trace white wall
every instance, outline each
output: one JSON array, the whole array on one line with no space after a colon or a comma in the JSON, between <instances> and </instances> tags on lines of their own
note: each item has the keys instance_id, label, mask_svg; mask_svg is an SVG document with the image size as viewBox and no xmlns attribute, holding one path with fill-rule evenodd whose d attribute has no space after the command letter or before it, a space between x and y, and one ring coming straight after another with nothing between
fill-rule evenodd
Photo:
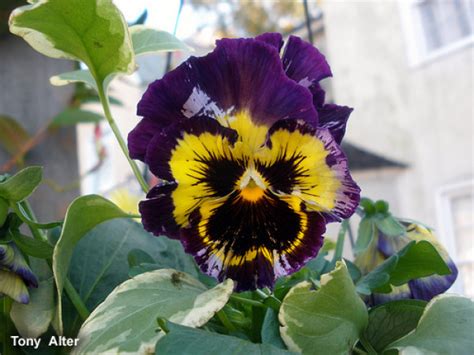
<instances>
[{"instance_id":1,"label":"white wall","mask_svg":"<svg viewBox=\"0 0 474 355\"><path fill-rule=\"evenodd\" d=\"M130 190L142 193L129 165L120 148L107 122L105 120L101 123L102 135L102 142L106 149L106 157L100 168L95 173L87 175L81 182L81 190L82 194L86 194L99 193L106 194L120 187L126 187ZM136 114L136 106L143 93L143 88L136 84L133 76L129 77L118 77L113 81L109 90L109 94L122 102L122 106L116 105L112 105L111 110L114 118L123 136L126 142L128 133L135 127L139 120ZM80 124L77 130L79 146L79 161L81 175L84 176L93 167L97 164L97 157L94 136L94 124ZM99 103L85 104L83 108L103 114L102 108Z\"/></svg>"},{"instance_id":2,"label":"white wall","mask_svg":"<svg viewBox=\"0 0 474 355\"><path fill-rule=\"evenodd\" d=\"M445 185L473 177L473 47L467 47L414 68L408 65L405 40L403 35L398 4L394 1L327 1L323 2L327 40L327 54L334 76L332 82L335 103L348 105L355 108L350 121L346 136L349 141L382 155L408 164L409 168L397 178L396 186L386 186L386 193L389 201L394 202L396 214L418 219L436 227L436 190ZM380 190L380 186L371 188L364 180L365 190Z\"/></svg>"}]
</instances>

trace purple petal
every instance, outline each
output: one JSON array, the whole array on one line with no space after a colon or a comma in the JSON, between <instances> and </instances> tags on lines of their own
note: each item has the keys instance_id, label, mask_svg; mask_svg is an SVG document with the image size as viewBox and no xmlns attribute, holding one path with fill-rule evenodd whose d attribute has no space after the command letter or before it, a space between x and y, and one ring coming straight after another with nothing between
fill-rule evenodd
<instances>
[{"instance_id":1,"label":"purple petal","mask_svg":"<svg viewBox=\"0 0 474 355\"><path fill-rule=\"evenodd\" d=\"M203 272L221 281L229 277L236 282L236 291L253 290L257 288L272 287L276 278L297 271L309 260L316 256L322 246L325 229L325 220L320 214L294 210L287 202L270 195L254 203L247 203L238 198L238 194L232 194L225 201L205 203L200 210L196 209L190 219L190 228L183 229L182 242L187 253L192 254Z\"/></svg>"},{"instance_id":2,"label":"purple petal","mask_svg":"<svg viewBox=\"0 0 474 355\"><path fill-rule=\"evenodd\" d=\"M325 99L325 91L324 91L319 83L314 83L309 89L311 92L313 96L313 103L317 110L319 116L319 112L322 107L323 107Z\"/></svg>"},{"instance_id":3,"label":"purple petal","mask_svg":"<svg viewBox=\"0 0 474 355\"><path fill-rule=\"evenodd\" d=\"M405 236L390 237L385 235L379 231L378 233L377 248L380 253L386 258L388 258L402 249L411 241Z\"/></svg>"},{"instance_id":4,"label":"purple petal","mask_svg":"<svg viewBox=\"0 0 474 355\"><path fill-rule=\"evenodd\" d=\"M284 43L283 40L282 35L279 33L265 33L255 37L256 40L261 41L272 46L277 49L279 53Z\"/></svg>"},{"instance_id":5,"label":"purple petal","mask_svg":"<svg viewBox=\"0 0 474 355\"><path fill-rule=\"evenodd\" d=\"M436 249L445 262L451 270L450 274L441 276L439 275L434 275L409 281L409 286L414 298L421 299L428 301L437 295L442 293L448 290L456 280L458 273L458 269L444 247L439 242L433 232L429 229L417 224L412 224L407 227L407 239L416 241L425 240L431 243Z\"/></svg>"},{"instance_id":6,"label":"purple petal","mask_svg":"<svg viewBox=\"0 0 474 355\"><path fill-rule=\"evenodd\" d=\"M282 58L283 64L285 71L289 77L304 87L308 88L323 79L332 75L330 68L323 54L310 43L302 40L298 37L290 36Z\"/></svg>"},{"instance_id":7,"label":"purple petal","mask_svg":"<svg viewBox=\"0 0 474 355\"><path fill-rule=\"evenodd\" d=\"M151 172L160 178L170 181L174 179L171 171L170 162L175 147L182 142L184 135L198 136L204 133L208 133L216 137L215 141L210 143L217 144L218 142L217 138L226 139L230 146L236 139L236 133L234 130L221 126L218 121L210 118L201 117L192 120L188 120L174 126L160 134L155 135L148 145L145 161L149 167ZM199 159L199 154L194 154L190 159L194 160ZM205 148L205 141L200 144ZM197 149L198 147L194 146L189 149Z\"/></svg>"},{"instance_id":8,"label":"purple petal","mask_svg":"<svg viewBox=\"0 0 474 355\"><path fill-rule=\"evenodd\" d=\"M35 288L38 287L38 280L28 265L21 252L15 244L12 241L11 243L0 245L0 269L5 268L20 276L26 285L26 286Z\"/></svg>"},{"instance_id":9,"label":"purple petal","mask_svg":"<svg viewBox=\"0 0 474 355\"><path fill-rule=\"evenodd\" d=\"M143 118L137 125L128 135L128 145L130 157L133 159L138 159L144 161L148 145L156 133L160 133L162 129L159 124L155 121L148 118Z\"/></svg>"},{"instance_id":10,"label":"purple petal","mask_svg":"<svg viewBox=\"0 0 474 355\"><path fill-rule=\"evenodd\" d=\"M429 301L436 296L446 291L450 288L457 278L458 272L457 268L452 261L447 264L451 270L451 274L443 276L434 275L413 280L408 283L409 287L414 298Z\"/></svg>"},{"instance_id":11,"label":"purple petal","mask_svg":"<svg viewBox=\"0 0 474 355\"><path fill-rule=\"evenodd\" d=\"M279 259L276 268L276 276L280 277L285 275L289 275L297 271L302 267L310 260L317 256L321 247L322 247L324 240L323 235L326 230L326 222L323 216L318 213L312 212L308 214L308 229L301 240L301 245L296 248L289 254L281 256Z\"/></svg>"},{"instance_id":12,"label":"purple petal","mask_svg":"<svg viewBox=\"0 0 474 355\"><path fill-rule=\"evenodd\" d=\"M271 184L281 193L290 194L295 194L303 200L307 207L322 213L328 223L351 217L357 207L360 199L360 189L350 175L346 157L328 130L324 128L315 128L308 124L293 120L284 120L276 123L270 130L267 145L271 148L282 152L282 154L273 153L271 157L278 157L277 161L273 158L268 161L263 161L257 166L270 182L272 179L271 175L278 175L278 181ZM304 174L294 173L302 170ZM285 184L277 184L282 180ZM332 199L326 199L329 194Z\"/></svg>"},{"instance_id":13,"label":"purple petal","mask_svg":"<svg viewBox=\"0 0 474 355\"><path fill-rule=\"evenodd\" d=\"M345 106L340 106L332 104L325 104L322 108L318 109L319 119L319 123L320 127L328 129L331 133L337 143L340 144L345 133L346 125L349 116L353 110L352 108Z\"/></svg>"},{"instance_id":14,"label":"purple petal","mask_svg":"<svg viewBox=\"0 0 474 355\"><path fill-rule=\"evenodd\" d=\"M331 212L331 216L343 219L349 218L355 212L360 200L360 189L356 183L355 183L350 174L346 156L345 155L329 131L324 128L319 128L317 131L317 137L324 142L325 148L329 153L326 158L326 162L331 168L335 172L336 178L340 181L341 185L337 193L335 206Z\"/></svg>"},{"instance_id":15,"label":"purple petal","mask_svg":"<svg viewBox=\"0 0 474 355\"><path fill-rule=\"evenodd\" d=\"M374 306L396 300L410 299L414 298L407 284L400 286L396 287L392 286L392 293L375 293L371 295L368 302L370 306Z\"/></svg>"},{"instance_id":16,"label":"purple petal","mask_svg":"<svg viewBox=\"0 0 474 355\"><path fill-rule=\"evenodd\" d=\"M285 75L277 51L266 43L252 39L222 39L217 42L217 47L212 53L200 58L192 57L163 78L150 85L138 106L138 114L153 120L164 127L186 118L206 116L216 118L244 110L248 111L255 123L270 125L278 120L288 118L299 119L313 123L317 123L317 114L313 106L310 92L297 85Z\"/></svg>"},{"instance_id":17,"label":"purple petal","mask_svg":"<svg viewBox=\"0 0 474 355\"><path fill-rule=\"evenodd\" d=\"M147 195L147 200L141 201L139 204L139 210L142 217L142 223L145 229L146 230L157 236L165 235L171 238L177 239L179 235L179 227L176 223L173 214L174 207L171 195L176 187L176 183L168 183L166 184L158 185L152 188Z\"/></svg>"}]
</instances>

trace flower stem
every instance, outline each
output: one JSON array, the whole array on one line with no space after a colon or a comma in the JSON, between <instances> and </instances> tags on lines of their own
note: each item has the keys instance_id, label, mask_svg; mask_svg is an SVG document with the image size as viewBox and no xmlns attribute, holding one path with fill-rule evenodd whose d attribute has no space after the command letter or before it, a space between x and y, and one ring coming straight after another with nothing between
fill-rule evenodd
<instances>
[{"instance_id":1,"label":"flower stem","mask_svg":"<svg viewBox=\"0 0 474 355\"><path fill-rule=\"evenodd\" d=\"M31 225L36 228L39 229L51 229L62 225L62 222L40 223L34 221L27 215L23 206L25 205L25 201L19 203L14 203L12 202L10 207L12 208L12 209L21 220L29 226Z\"/></svg>"},{"instance_id":2,"label":"flower stem","mask_svg":"<svg viewBox=\"0 0 474 355\"><path fill-rule=\"evenodd\" d=\"M363 355L367 355L368 354L364 351L356 347L354 347L353 350L353 352L359 354Z\"/></svg>"},{"instance_id":3,"label":"flower stem","mask_svg":"<svg viewBox=\"0 0 474 355\"><path fill-rule=\"evenodd\" d=\"M97 82L98 93L103 109L106 118L124 155L126 158L135 176L143 191L147 194L149 187L145 181L136 163L130 158L127 146L113 117L111 113L109 99L105 92L102 84Z\"/></svg>"},{"instance_id":4,"label":"flower stem","mask_svg":"<svg viewBox=\"0 0 474 355\"><path fill-rule=\"evenodd\" d=\"M26 223L32 234L35 239L40 241L47 242L47 239L45 235L33 224L31 224L22 219L21 211L17 211L16 205L12 203L11 207L22 221ZM33 222L37 222L37 220L35 214L34 214L28 201L24 201L20 202L20 206L23 210L24 211L26 216Z\"/></svg>"},{"instance_id":5,"label":"flower stem","mask_svg":"<svg viewBox=\"0 0 474 355\"><path fill-rule=\"evenodd\" d=\"M342 259L343 250L345 238L346 233L349 225L348 224L348 220L343 220L341 224L341 227L339 231L334 255L333 260L334 266L336 262Z\"/></svg>"},{"instance_id":6,"label":"flower stem","mask_svg":"<svg viewBox=\"0 0 474 355\"><path fill-rule=\"evenodd\" d=\"M4 329L3 334L3 353L1 354L7 355L11 355L16 354L12 346L10 336L13 335L13 328L12 323L10 317L10 313L12 304L12 300L8 296L4 296L3 301L3 311L5 319Z\"/></svg>"},{"instance_id":7,"label":"flower stem","mask_svg":"<svg viewBox=\"0 0 474 355\"><path fill-rule=\"evenodd\" d=\"M261 299L264 303L264 305L268 306L278 312L281 305L281 301L271 294L268 294L263 291L259 289L255 289L255 295Z\"/></svg>"},{"instance_id":8,"label":"flower stem","mask_svg":"<svg viewBox=\"0 0 474 355\"><path fill-rule=\"evenodd\" d=\"M229 332L235 332L236 330L235 326L234 326L225 313L223 309L220 309L216 314L217 316L221 322Z\"/></svg>"},{"instance_id":9,"label":"flower stem","mask_svg":"<svg viewBox=\"0 0 474 355\"><path fill-rule=\"evenodd\" d=\"M80 297L76 290L68 278L66 278L64 284L64 290L65 288L67 294L71 301L74 305L78 313L82 320L86 320L90 314L89 310L87 308Z\"/></svg>"},{"instance_id":10,"label":"flower stem","mask_svg":"<svg viewBox=\"0 0 474 355\"><path fill-rule=\"evenodd\" d=\"M236 295L232 295L231 294L230 299L235 301L238 302L254 306L264 308L268 308L268 307L259 301L254 300L242 297Z\"/></svg>"},{"instance_id":11,"label":"flower stem","mask_svg":"<svg viewBox=\"0 0 474 355\"><path fill-rule=\"evenodd\" d=\"M376 355L378 354L376 350L375 350L367 339L363 336L361 336L359 340L360 342L368 353L370 355Z\"/></svg>"},{"instance_id":12,"label":"flower stem","mask_svg":"<svg viewBox=\"0 0 474 355\"><path fill-rule=\"evenodd\" d=\"M88 317L90 313L84 303L75 289L68 278L66 277L64 284L64 288L67 294L77 311L80 316L84 320ZM37 223L36 217L29 203L26 200L20 203L20 204L27 217L33 222ZM47 242L47 237L33 224L27 224L32 234L35 239ZM48 264L52 270L51 260L48 260ZM59 299L58 302L62 302Z\"/></svg>"}]
</instances>

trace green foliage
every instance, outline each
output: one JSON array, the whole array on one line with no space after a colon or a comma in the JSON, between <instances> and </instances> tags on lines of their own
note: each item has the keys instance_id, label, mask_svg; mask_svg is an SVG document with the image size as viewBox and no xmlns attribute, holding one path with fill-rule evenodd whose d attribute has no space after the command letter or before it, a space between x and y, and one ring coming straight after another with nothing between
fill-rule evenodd
<instances>
[{"instance_id":1,"label":"green foliage","mask_svg":"<svg viewBox=\"0 0 474 355\"><path fill-rule=\"evenodd\" d=\"M386 201L380 200L374 202L370 199L366 198L362 198L360 204L363 209L363 216L359 225L358 234L354 249L355 254L360 254L366 251L372 242L377 236L379 232L387 236L394 237L402 235L406 233L405 227L389 212L389 205Z\"/></svg>"},{"instance_id":2,"label":"green foliage","mask_svg":"<svg viewBox=\"0 0 474 355\"><path fill-rule=\"evenodd\" d=\"M281 324L280 333L289 350L311 354L315 349L328 354L347 354L352 348L367 325L368 317L366 306L358 296L346 266L343 262L338 262L335 269L321 278L321 289L314 290L312 284L305 281L292 288L283 301L279 315L279 319Z\"/></svg>"},{"instance_id":3,"label":"green foliage","mask_svg":"<svg viewBox=\"0 0 474 355\"><path fill-rule=\"evenodd\" d=\"M193 327L203 326L218 311L226 304L233 290L233 280L227 280L223 283L210 290L189 275L172 269L163 269L142 274L118 286L95 310L81 328L78 336L81 340L80 345L74 350L74 354L95 353L112 351L138 353L153 352L157 341L163 334L156 332L156 319L161 316L174 322Z\"/></svg>"},{"instance_id":4,"label":"green foliage","mask_svg":"<svg viewBox=\"0 0 474 355\"><path fill-rule=\"evenodd\" d=\"M166 328L167 334L156 344L156 354L163 355L206 355L210 354L231 355L247 355L254 354L277 355L286 355L294 353L273 346L268 344L255 344L245 340L235 337L217 334L172 323L160 321L162 328Z\"/></svg>"},{"instance_id":5,"label":"green foliage","mask_svg":"<svg viewBox=\"0 0 474 355\"><path fill-rule=\"evenodd\" d=\"M218 284L216 280L199 272L192 257L185 254L180 241L154 237L111 202L96 195L80 197L69 206L64 222L38 223L25 200L41 182L42 172L40 167L29 167L12 176L0 176L0 243L17 247L27 256L32 270L40 276L40 288L28 291L21 277L0 265L0 292L21 302L20 294L30 294L29 305L13 304L10 313L8 297L3 297L4 314L0 313L0 335L6 336L11 318L21 336L36 337L54 329L62 335L64 319L68 334L74 334L80 328L80 346L72 351L77 354L114 352L153 353L166 354L250 354L254 353L289 354L287 349L309 353L345 354L352 352L354 345L371 353L389 351L455 354L469 353L474 344L469 333L473 327L474 312L472 300L451 296L437 297L425 307L425 302L410 300L391 302L369 310L357 294L385 293L414 279L435 274L446 275L451 272L434 245L426 241L412 242L366 275L349 261L342 261L344 240L350 221L343 221L337 244L327 239L318 256L294 274L278 279L274 289L233 294L233 280ZM49 80L56 86L79 81L90 87L77 97L90 97L91 90L96 90L112 129L144 191L148 189L138 168L129 158L125 142L116 128L110 109L106 88L117 72L129 74L135 70L135 56L149 53L190 49L171 34L140 25L128 28L121 14L111 0L29 0L30 4L14 11L10 21L10 31L22 37L36 50L50 57L74 59L85 63L88 69L56 75ZM374 201L364 198L358 211L362 218L354 248L358 255L372 247L380 232L388 238L396 238L406 233L405 227L389 212L389 204L382 200ZM15 120L0 115L0 140L8 153L19 156L31 136ZM279 17L270 16L264 5L255 3L250 6L230 5L238 20L252 28L271 26ZM101 115L78 109L68 109L54 118L51 127L101 121ZM301 6L282 2L271 9L286 12L302 11ZM54 248L43 232L48 229L50 237L58 230L60 235ZM19 230L21 223L26 224L34 238L21 234ZM89 310L93 311L83 325L72 306L86 319ZM332 261L325 259L333 249ZM157 329L157 317L163 330ZM25 260L21 267L29 268Z\"/></svg>"},{"instance_id":6,"label":"green foliage","mask_svg":"<svg viewBox=\"0 0 474 355\"><path fill-rule=\"evenodd\" d=\"M53 318L55 306L54 303L54 281L52 277L47 280L41 281L38 288L30 290L30 302L27 304L14 303L12 307L10 315L16 328L22 337L29 338L37 338L46 332Z\"/></svg>"},{"instance_id":7,"label":"green foliage","mask_svg":"<svg viewBox=\"0 0 474 355\"><path fill-rule=\"evenodd\" d=\"M67 109L54 117L49 127L54 127L75 125L79 123L95 123L99 122L104 119L103 115L98 114L94 112L86 110L71 108L72 109Z\"/></svg>"},{"instance_id":8,"label":"green foliage","mask_svg":"<svg viewBox=\"0 0 474 355\"><path fill-rule=\"evenodd\" d=\"M362 207L366 215L371 215L375 213L375 207L374 202L370 199L366 197L362 197L360 200L360 207Z\"/></svg>"},{"instance_id":9,"label":"green foliage","mask_svg":"<svg viewBox=\"0 0 474 355\"><path fill-rule=\"evenodd\" d=\"M381 305L370 310L369 315L369 323L363 335L366 339L376 351L381 353L388 345L404 336L414 329L415 329L426 305L426 301L416 300L398 300Z\"/></svg>"},{"instance_id":10,"label":"green foliage","mask_svg":"<svg viewBox=\"0 0 474 355\"><path fill-rule=\"evenodd\" d=\"M25 129L18 121L13 118L6 116L0 115L0 144L10 155L14 156L19 153L21 153L22 148L31 137L29 133ZM22 163L21 156L19 163Z\"/></svg>"},{"instance_id":11,"label":"green foliage","mask_svg":"<svg viewBox=\"0 0 474 355\"><path fill-rule=\"evenodd\" d=\"M426 307L421 317L415 330L388 346L387 349L395 348L403 351L403 353L431 353L451 355L470 354L474 348L474 339L471 332L474 328L474 302L467 298L454 295L440 295L431 300Z\"/></svg>"},{"instance_id":12,"label":"green foliage","mask_svg":"<svg viewBox=\"0 0 474 355\"><path fill-rule=\"evenodd\" d=\"M164 237L153 237L154 241L161 246L160 250L155 252L153 258L149 255L147 256L144 250L150 251L144 247L143 250L135 250L128 255L128 260L130 268L129 273L132 277L145 272L166 268L171 268L185 272L197 278L199 274L197 266L191 255L185 253L181 243L163 236ZM143 233L148 234L147 232L143 231Z\"/></svg>"},{"instance_id":13,"label":"green foliage","mask_svg":"<svg viewBox=\"0 0 474 355\"><path fill-rule=\"evenodd\" d=\"M72 83L84 83L93 89L97 90L97 86L92 75L89 70L82 69L84 70L78 70L55 75L50 78L50 83L55 86L63 86Z\"/></svg>"},{"instance_id":14,"label":"green foliage","mask_svg":"<svg viewBox=\"0 0 474 355\"><path fill-rule=\"evenodd\" d=\"M278 313L270 308L266 311L264 320L262 326L261 335L261 339L263 344L269 344L281 349L287 349L281 337L279 330L280 326L278 318Z\"/></svg>"},{"instance_id":15,"label":"green foliage","mask_svg":"<svg viewBox=\"0 0 474 355\"><path fill-rule=\"evenodd\" d=\"M145 231L142 225L128 218L117 218L100 224L93 228L77 243L72 256L68 275L72 283L89 310L93 310L120 284L129 278L129 268L126 261L132 256L138 256L134 260L140 263L146 260L138 257L145 255L145 250L159 260L162 268L173 268L183 262L176 262L180 259L190 259L189 255L185 254L180 243L164 237L157 238ZM78 320L66 314L64 318L66 333L74 333ZM192 271L196 274L196 268L192 265ZM166 258L167 254L174 257ZM178 269L182 272L187 270ZM156 266L153 270L160 268Z\"/></svg>"},{"instance_id":16,"label":"green foliage","mask_svg":"<svg viewBox=\"0 0 474 355\"><path fill-rule=\"evenodd\" d=\"M5 295L17 302L21 303L22 301L21 295L28 295L28 291L23 281L19 276L14 273L7 271L2 268L0 271L0 293Z\"/></svg>"},{"instance_id":17,"label":"green foliage","mask_svg":"<svg viewBox=\"0 0 474 355\"><path fill-rule=\"evenodd\" d=\"M127 258L129 266L130 267L138 266L139 265L143 263L153 264L155 261L153 257L151 256L146 252L140 249L132 249L128 254Z\"/></svg>"},{"instance_id":18,"label":"green foliage","mask_svg":"<svg viewBox=\"0 0 474 355\"><path fill-rule=\"evenodd\" d=\"M7 218L9 209L9 205L8 201L1 197L0 198L0 226L1 228L4 224Z\"/></svg>"},{"instance_id":19,"label":"green foliage","mask_svg":"<svg viewBox=\"0 0 474 355\"><path fill-rule=\"evenodd\" d=\"M368 295L374 292L389 293L391 290L391 285L395 286L399 286L404 284L411 280L436 274L441 275L446 275L451 273L450 269L434 246L427 241L412 241L397 253L393 255L373 270L361 278L357 284L357 288L358 292Z\"/></svg>"},{"instance_id":20,"label":"green foliage","mask_svg":"<svg viewBox=\"0 0 474 355\"><path fill-rule=\"evenodd\" d=\"M12 232L13 240L18 247L19 247L21 251L27 255L43 259L48 259L52 257L53 252L53 248L50 244L45 241L35 239L24 235L18 232Z\"/></svg>"},{"instance_id":21,"label":"green foliage","mask_svg":"<svg viewBox=\"0 0 474 355\"><path fill-rule=\"evenodd\" d=\"M130 33L132 37L133 48L136 56L151 53L156 53L170 51L177 51L181 50L188 51L192 49L178 39L173 35L165 31L156 30L142 25L137 25L130 27Z\"/></svg>"},{"instance_id":22,"label":"green foliage","mask_svg":"<svg viewBox=\"0 0 474 355\"><path fill-rule=\"evenodd\" d=\"M53 269L58 295L58 299L61 299L65 280L73 252L75 246L84 235L97 225L105 221L115 218L128 216L111 202L98 195L81 196L72 202L67 211L61 235L54 249L53 258ZM60 301L58 307L59 330L62 332L62 309Z\"/></svg>"},{"instance_id":23,"label":"green foliage","mask_svg":"<svg viewBox=\"0 0 474 355\"><path fill-rule=\"evenodd\" d=\"M82 61L86 64L96 81L100 86L109 75L119 72L132 73L135 67L132 45L126 24L121 13L113 4L111 0L46 0L32 5L28 5L15 9L10 19L10 31L15 34L24 38L34 49L43 54L55 58L65 58Z\"/></svg>"},{"instance_id":24,"label":"green foliage","mask_svg":"<svg viewBox=\"0 0 474 355\"><path fill-rule=\"evenodd\" d=\"M359 226L357 239L354 247L354 251L357 255L365 251L374 239L376 231L375 225L372 219L366 217L361 220Z\"/></svg>"},{"instance_id":25,"label":"green foliage","mask_svg":"<svg viewBox=\"0 0 474 355\"><path fill-rule=\"evenodd\" d=\"M0 197L2 197L6 200L13 202L18 202L23 200L27 198L37 187L40 183L42 179L42 167L36 166L33 166L23 169L13 176L6 179L6 181L0 182Z\"/></svg>"},{"instance_id":26,"label":"green foliage","mask_svg":"<svg viewBox=\"0 0 474 355\"><path fill-rule=\"evenodd\" d=\"M375 211L379 213L384 214L388 213L389 209L389 203L383 200L377 200L374 205Z\"/></svg>"},{"instance_id":27,"label":"green foliage","mask_svg":"<svg viewBox=\"0 0 474 355\"><path fill-rule=\"evenodd\" d=\"M384 234L392 237L399 236L405 233L405 229L391 214L387 213L388 214L378 214L374 217L374 221L378 229Z\"/></svg>"}]
</instances>

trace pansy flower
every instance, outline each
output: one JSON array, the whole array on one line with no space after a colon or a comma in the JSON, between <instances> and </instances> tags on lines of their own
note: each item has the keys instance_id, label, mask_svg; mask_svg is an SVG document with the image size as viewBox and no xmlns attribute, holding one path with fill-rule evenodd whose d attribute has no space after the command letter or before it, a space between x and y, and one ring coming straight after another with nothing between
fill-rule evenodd
<instances>
[{"instance_id":1,"label":"pansy flower","mask_svg":"<svg viewBox=\"0 0 474 355\"><path fill-rule=\"evenodd\" d=\"M138 114L144 118L128 136L130 157L144 161L162 182L153 188L139 207L145 229L156 235L166 235L180 240L186 251L194 256L202 271L220 280L230 278L236 281L238 291L273 286L276 278L296 271L317 254L322 245L326 222L349 218L359 203L359 189L350 176L346 158L339 146L351 108L324 104L324 93L318 82L332 74L324 57L316 48L296 37L291 37L282 52L282 35L271 33L252 39L224 39L217 41L215 50L204 57L191 57L178 67L150 85L138 105Z\"/></svg>"},{"instance_id":2,"label":"pansy flower","mask_svg":"<svg viewBox=\"0 0 474 355\"><path fill-rule=\"evenodd\" d=\"M429 301L434 297L448 290L455 281L458 275L458 271L456 266L444 248L438 241L436 237L430 229L418 224L406 224L406 234L399 237L387 236L379 231L378 236L373 240L372 244L367 251L355 260L356 265L360 267L364 272L368 272L374 269L391 256L398 252L411 242L425 240L431 243L436 249L451 271L449 275L433 275L411 280L407 284L395 287L392 287L392 292L387 294L377 293L373 294L369 303L375 305L398 299L419 299Z\"/></svg>"},{"instance_id":3,"label":"pansy flower","mask_svg":"<svg viewBox=\"0 0 474 355\"><path fill-rule=\"evenodd\" d=\"M17 302L25 304L29 303L29 296L28 287L38 287L38 280L26 262L18 247L13 242L9 242L4 244L0 244L0 294L4 294L10 297Z\"/></svg>"}]
</instances>

